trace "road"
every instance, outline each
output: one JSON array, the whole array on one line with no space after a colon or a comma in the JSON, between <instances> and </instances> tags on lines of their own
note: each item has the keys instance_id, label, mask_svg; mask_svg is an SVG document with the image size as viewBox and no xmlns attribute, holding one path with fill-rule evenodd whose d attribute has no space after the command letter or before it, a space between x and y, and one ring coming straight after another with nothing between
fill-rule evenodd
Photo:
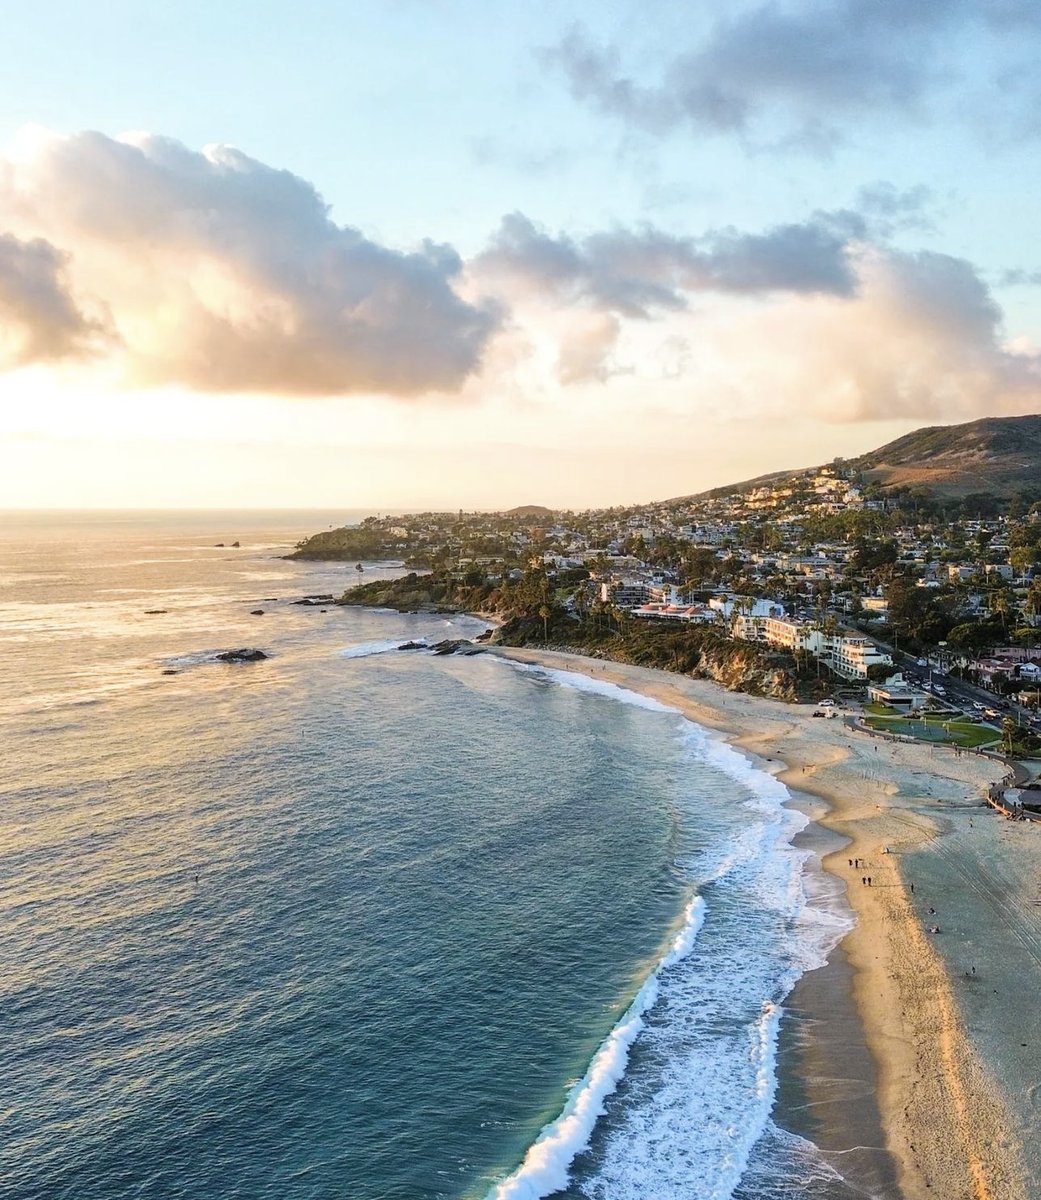
<instances>
[{"instance_id":1,"label":"road","mask_svg":"<svg viewBox=\"0 0 1041 1200\"><path fill-rule=\"evenodd\" d=\"M909 681L920 680L923 688L934 693L938 683L945 691L941 698L953 705L971 710L973 703L981 703L987 708L996 710L1002 717L1007 714L1025 728L1041 731L1041 717L1034 716L1031 709L1017 704L1002 696L944 672L935 665L920 667L917 658L869 634L883 650L889 653ZM1000 716L996 723L1000 726Z\"/></svg>"}]
</instances>

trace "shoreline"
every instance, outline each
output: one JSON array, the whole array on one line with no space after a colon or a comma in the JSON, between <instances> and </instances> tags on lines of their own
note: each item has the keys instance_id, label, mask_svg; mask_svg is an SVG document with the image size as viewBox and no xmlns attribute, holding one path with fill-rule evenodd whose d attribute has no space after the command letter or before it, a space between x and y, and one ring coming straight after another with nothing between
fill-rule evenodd
<instances>
[{"instance_id":1,"label":"shoreline","mask_svg":"<svg viewBox=\"0 0 1041 1200\"><path fill-rule=\"evenodd\" d=\"M823 869L841 882L857 922L839 946L851 969L851 1000L876 1072L875 1100L897 1183L882 1194L909 1200L1019 1200L1035 1194L1041 1152L1027 1150L1040 1087L1016 1052L1029 1040L1017 1012L1010 1022L1008 1005L1025 1008L1041 986L1041 909L1025 909L1020 939L1036 936L1036 956L1017 961L1004 937L972 944L974 965L1002 1002L967 1012L950 958L974 929L980 903L968 883L972 866L992 848L1003 818L982 806L984 789L1000 772L1000 764L970 756L955 757L929 746L880 743L849 730L838 721L810 720L810 709L725 691L715 684L655 670L554 651L493 647L488 652L536 665L576 671L648 695L714 731L761 762L781 765L777 775L792 793L807 793L827 806L816 822L845 841L821 857ZM1032 845L1020 837L1021 852L1005 876L999 901L1026 900L1031 888ZM812 1079L801 1078L825 1140L840 1146L850 1133L820 1099ZM827 1019L829 988L799 983L792 995L809 996L814 1020ZM943 845L942 867L925 872L937 844ZM1000 908L988 928L1002 932ZM963 910L957 929L951 925L957 905ZM841 1076L842 1064L830 1062L831 1076ZM927 932L944 919L941 935Z\"/></svg>"}]
</instances>

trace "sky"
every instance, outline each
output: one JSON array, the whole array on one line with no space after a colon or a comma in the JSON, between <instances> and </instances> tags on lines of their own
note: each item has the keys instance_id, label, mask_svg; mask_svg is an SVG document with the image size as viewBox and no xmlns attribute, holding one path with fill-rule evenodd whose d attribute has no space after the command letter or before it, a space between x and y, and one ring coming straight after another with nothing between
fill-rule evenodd
<instances>
[{"instance_id":1,"label":"sky","mask_svg":"<svg viewBox=\"0 0 1041 1200\"><path fill-rule=\"evenodd\" d=\"M1041 171L1041 7L1029 0L810 0L606 3L466 0L360 0L202 4L39 0L7 8L0 48L0 507L188 507L503 508L531 502L573 509L656 500L866 451L919 426L1041 411L1041 247L1034 235Z\"/></svg>"}]
</instances>

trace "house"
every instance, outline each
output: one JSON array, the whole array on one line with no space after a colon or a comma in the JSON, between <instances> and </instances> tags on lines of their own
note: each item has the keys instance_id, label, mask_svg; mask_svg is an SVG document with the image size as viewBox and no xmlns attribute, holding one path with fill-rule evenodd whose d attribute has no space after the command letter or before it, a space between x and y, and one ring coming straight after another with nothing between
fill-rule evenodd
<instances>
[{"instance_id":1,"label":"house","mask_svg":"<svg viewBox=\"0 0 1041 1200\"><path fill-rule=\"evenodd\" d=\"M871 702L883 704L902 711L909 711L923 706L928 698L928 694L909 686L901 673L897 673L883 683L868 685L868 697Z\"/></svg>"}]
</instances>

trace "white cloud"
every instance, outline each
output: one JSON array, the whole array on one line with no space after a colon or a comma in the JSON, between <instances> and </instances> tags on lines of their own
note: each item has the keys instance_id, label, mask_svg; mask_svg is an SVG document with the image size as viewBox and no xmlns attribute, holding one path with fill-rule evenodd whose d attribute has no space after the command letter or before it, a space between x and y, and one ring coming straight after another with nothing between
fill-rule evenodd
<instances>
[{"instance_id":1,"label":"white cloud","mask_svg":"<svg viewBox=\"0 0 1041 1200\"><path fill-rule=\"evenodd\" d=\"M911 254L862 245L853 260L858 284L852 298L789 298L754 311L718 310L702 323L700 365L707 376L734 389L735 400L746 411L771 413L796 412L830 421L850 422L899 418L951 422L981 416L1037 411L1041 406L1041 356L1005 343L1000 310L972 266L963 260L936 253Z\"/></svg>"},{"instance_id":2,"label":"white cloud","mask_svg":"<svg viewBox=\"0 0 1041 1200\"><path fill-rule=\"evenodd\" d=\"M462 265L453 248L428 242L409 254L379 245L354 229L334 224L319 193L308 182L223 145L196 152L173 140L145 134L116 139L90 132L63 137L36 132L0 165L0 224L22 239L47 239L52 251L51 281L67 277L73 287L102 299L123 342L123 362L129 381L148 384L181 383L203 391L246 391L306 394L373 392L405 396L458 388L476 371L498 316L488 305L464 300L455 288ZM48 305L24 313L23 359L45 357L56 336L48 331Z\"/></svg>"},{"instance_id":3,"label":"white cloud","mask_svg":"<svg viewBox=\"0 0 1041 1200\"><path fill-rule=\"evenodd\" d=\"M72 294L66 271L67 256L42 238L22 240L10 234L0 233L0 365L7 368L23 366L29 363L83 357L99 347L110 336L103 315L87 316Z\"/></svg>"}]
</instances>

